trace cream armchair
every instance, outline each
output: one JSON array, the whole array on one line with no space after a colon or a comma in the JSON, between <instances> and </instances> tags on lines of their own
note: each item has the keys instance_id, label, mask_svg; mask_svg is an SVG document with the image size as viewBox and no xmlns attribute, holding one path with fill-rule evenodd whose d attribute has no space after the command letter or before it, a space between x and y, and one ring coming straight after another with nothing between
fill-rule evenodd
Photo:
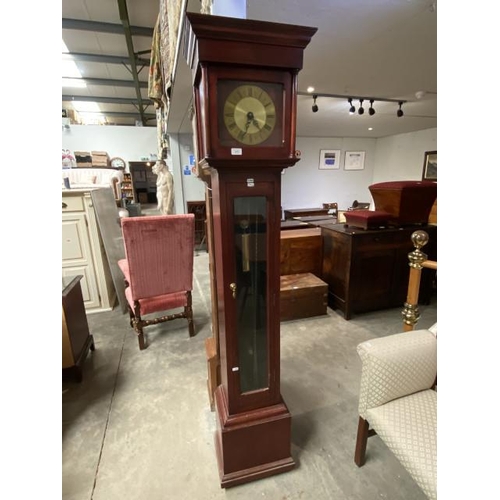
<instances>
[{"instance_id":1,"label":"cream armchair","mask_svg":"<svg viewBox=\"0 0 500 500\"><path fill-rule=\"evenodd\" d=\"M435 388L437 368L436 326L428 330L416 330L374 339L360 344L357 349L362 365L359 404L359 420L354 462L360 467L365 463L365 455L368 436L377 434L408 471L430 500L437 497L437 392Z\"/></svg>"}]
</instances>

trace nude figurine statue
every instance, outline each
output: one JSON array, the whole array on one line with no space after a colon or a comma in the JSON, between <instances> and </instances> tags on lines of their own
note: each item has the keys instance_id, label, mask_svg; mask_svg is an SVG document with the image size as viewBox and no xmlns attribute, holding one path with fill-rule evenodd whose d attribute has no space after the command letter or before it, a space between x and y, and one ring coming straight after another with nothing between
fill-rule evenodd
<instances>
[{"instance_id":1,"label":"nude figurine statue","mask_svg":"<svg viewBox=\"0 0 500 500\"><path fill-rule=\"evenodd\" d=\"M174 206L173 176L169 170L164 160L158 160L152 170L157 176L157 193L158 209L161 215L169 215L173 214Z\"/></svg>"}]
</instances>

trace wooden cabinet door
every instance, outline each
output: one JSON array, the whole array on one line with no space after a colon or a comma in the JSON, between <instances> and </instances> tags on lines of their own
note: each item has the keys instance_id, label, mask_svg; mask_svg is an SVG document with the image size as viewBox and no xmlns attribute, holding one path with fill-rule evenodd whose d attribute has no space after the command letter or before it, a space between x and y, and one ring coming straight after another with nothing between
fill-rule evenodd
<instances>
[{"instance_id":1,"label":"wooden cabinet door","mask_svg":"<svg viewBox=\"0 0 500 500\"><path fill-rule=\"evenodd\" d=\"M393 306L393 287L395 284L395 269L397 250L392 246L375 250L361 251L354 256L355 260L352 270L350 288L350 300L353 305L352 312L358 312L388 308Z\"/></svg>"},{"instance_id":2,"label":"wooden cabinet door","mask_svg":"<svg viewBox=\"0 0 500 500\"><path fill-rule=\"evenodd\" d=\"M84 301L86 308L96 308L100 306L100 299L97 284L95 278L95 273L91 250L89 234L87 227L86 217L85 213L62 213L62 275L66 277L80 275L84 275L81 284Z\"/></svg>"}]
</instances>

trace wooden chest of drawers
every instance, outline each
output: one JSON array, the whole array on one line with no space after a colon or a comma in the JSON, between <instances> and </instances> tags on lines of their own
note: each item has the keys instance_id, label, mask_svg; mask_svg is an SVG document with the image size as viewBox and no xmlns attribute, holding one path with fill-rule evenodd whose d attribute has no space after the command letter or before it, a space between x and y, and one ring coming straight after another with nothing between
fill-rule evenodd
<instances>
[{"instance_id":1,"label":"wooden chest of drawers","mask_svg":"<svg viewBox=\"0 0 500 500\"><path fill-rule=\"evenodd\" d=\"M429 243L422 249L432 261L437 259L437 227L432 225L372 230L364 230L347 227L341 224L322 226L323 246L323 254L322 279L329 285L328 304L333 309L340 309L347 320L351 318L352 314L394 307L402 307L406 299L409 275L408 254L414 249L411 239L412 233L421 228L429 234ZM422 272L420 303L429 303L432 287L433 271L427 269Z\"/></svg>"}]
</instances>

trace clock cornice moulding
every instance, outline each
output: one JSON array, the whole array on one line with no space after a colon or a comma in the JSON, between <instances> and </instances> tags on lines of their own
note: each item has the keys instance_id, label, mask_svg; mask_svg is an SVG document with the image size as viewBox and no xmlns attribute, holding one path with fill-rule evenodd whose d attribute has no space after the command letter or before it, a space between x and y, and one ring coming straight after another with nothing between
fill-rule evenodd
<instances>
[{"instance_id":1,"label":"clock cornice moulding","mask_svg":"<svg viewBox=\"0 0 500 500\"><path fill-rule=\"evenodd\" d=\"M220 62L246 65L271 66L275 68L293 68L298 70L302 69L303 58L301 54L318 28L299 26L262 21L206 15L188 12L183 27L183 55L191 68L195 68L199 63L212 62ZM233 42L238 45L240 51L244 52L245 57L232 50L214 50L221 41L227 49L227 44ZM255 44L266 45L265 57L261 55L253 60L251 46ZM286 45L289 49L286 53L282 50Z\"/></svg>"}]
</instances>

